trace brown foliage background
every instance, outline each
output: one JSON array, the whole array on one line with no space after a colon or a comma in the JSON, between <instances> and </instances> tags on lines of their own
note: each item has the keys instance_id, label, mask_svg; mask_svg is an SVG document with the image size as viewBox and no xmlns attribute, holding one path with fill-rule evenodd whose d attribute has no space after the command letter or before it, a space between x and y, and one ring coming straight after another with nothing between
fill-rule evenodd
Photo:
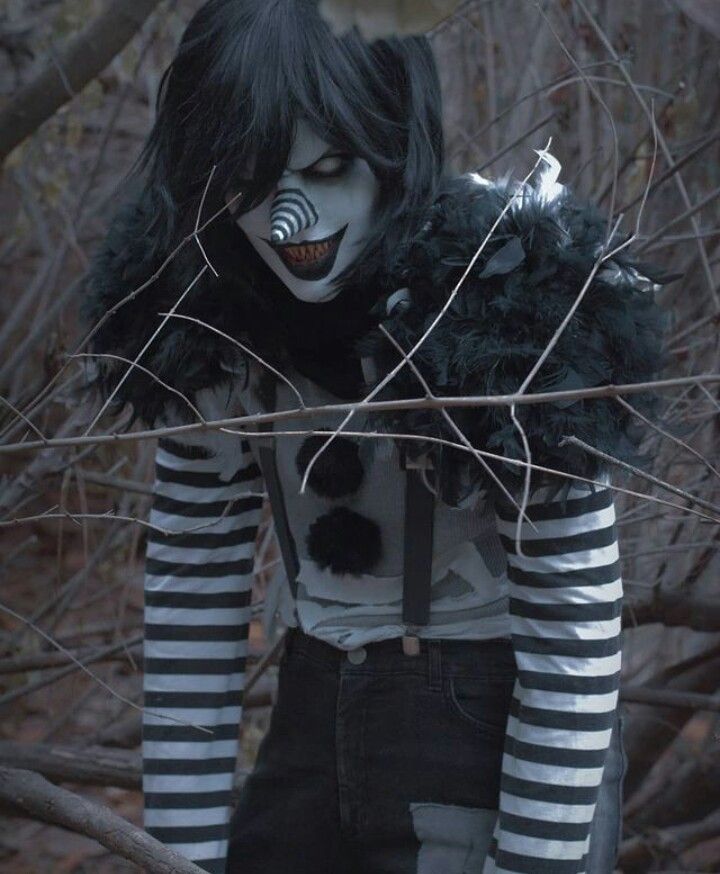
<instances>
[{"instance_id":1,"label":"brown foliage background","mask_svg":"<svg viewBox=\"0 0 720 874\"><path fill-rule=\"evenodd\" d=\"M650 193L638 227L647 255L683 277L664 288L659 299L672 314L668 378L718 373L718 324L720 320L720 5L714 0L470 0L431 33L444 85L448 152L454 170L523 176L547 140L564 167L562 180L624 217L623 231L634 228L646 186ZM19 112L34 132L6 157L0 182L0 397L0 443L82 433L94 412L80 398L83 362L68 359L80 338L77 309L87 262L122 194L127 173L151 124L157 84L196 1L106 3L99 0L7 0L0 11L0 148L17 136ZM32 769L139 822L138 768L143 527L132 520L147 518L154 443L133 444L24 450L0 455L0 512L5 523L0 554L0 764ZM655 478L691 495L689 499L636 476L632 489L674 502L676 508L618 494L624 577L627 591L624 690L629 767L626 785L626 833L619 864L623 872L720 870L720 700L717 696L720 661L720 555L717 523L685 511L690 505L718 520L718 383L671 388L667 423L685 423L684 446L656 431L647 434ZM0 865L9 872L121 872L133 866L89 839L24 818L6 800L0 840ZM82 42L86 29L118 11L136 15L137 32L119 52L117 24L98 32L114 34L92 44L104 53L99 75L92 74ZM243 730L245 764L250 764L265 723L274 676L269 670L258 687ZM92 678L47 640L49 636L87 665ZM258 625L252 643L257 657L266 648ZM97 432L111 433L120 423L104 420ZM96 518L110 512L131 521Z\"/></svg>"}]
</instances>

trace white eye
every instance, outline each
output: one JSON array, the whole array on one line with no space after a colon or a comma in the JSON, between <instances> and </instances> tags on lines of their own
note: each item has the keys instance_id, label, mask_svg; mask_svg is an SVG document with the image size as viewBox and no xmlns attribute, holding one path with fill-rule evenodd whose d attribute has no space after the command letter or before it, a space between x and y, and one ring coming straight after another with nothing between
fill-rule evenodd
<instances>
[{"instance_id":1,"label":"white eye","mask_svg":"<svg viewBox=\"0 0 720 874\"><path fill-rule=\"evenodd\" d=\"M304 173L311 177L332 177L342 175L348 168L352 160L352 156L345 154L335 154L325 156L306 169Z\"/></svg>"}]
</instances>

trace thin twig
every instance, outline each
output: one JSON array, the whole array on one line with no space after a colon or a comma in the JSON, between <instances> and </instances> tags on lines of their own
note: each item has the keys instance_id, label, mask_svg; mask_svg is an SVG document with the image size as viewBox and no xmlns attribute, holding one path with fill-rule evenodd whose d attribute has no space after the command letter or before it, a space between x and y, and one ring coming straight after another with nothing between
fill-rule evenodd
<instances>
[{"instance_id":1,"label":"thin twig","mask_svg":"<svg viewBox=\"0 0 720 874\"><path fill-rule=\"evenodd\" d=\"M658 433L685 449L698 459L702 463L717 477L720 478L720 472L699 452L682 440L676 437L647 418L634 407L620 396L616 396L615 400L624 408Z\"/></svg>"},{"instance_id":2,"label":"thin twig","mask_svg":"<svg viewBox=\"0 0 720 874\"><path fill-rule=\"evenodd\" d=\"M197 532L214 526L225 517L229 509L237 499L233 498L224 509L223 513L216 518L185 529L167 529L135 516L127 516L109 510L104 513L75 513L61 509L55 513L55 508L42 513L0 521L0 530L52 519L65 519L79 526L82 521L90 520L135 523L146 529L167 537L174 537Z\"/></svg>"},{"instance_id":3,"label":"thin twig","mask_svg":"<svg viewBox=\"0 0 720 874\"><path fill-rule=\"evenodd\" d=\"M643 382L542 393L480 396L398 399L363 403L365 412L383 412L404 410L496 406L507 406L511 404L531 404L611 397L621 394L633 394L678 387L720 383L720 374L711 373ZM150 439L269 423L314 417L319 414L353 412L359 409L359 403L336 403L227 418L216 420L128 432L71 437L47 438L46 442L34 441L0 444L0 455L50 448L129 443Z\"/></svg>"},{"instance_id":4,"label":"thin twig","mask_svg":"<svg viewBox=\"0 0 720 874\"><path fill-rule=\"evenodd\" d=\"M560 446L570 444L580 447L585 451L598 457L609 463L623 468L644 479L719 515L720 515L720 505L716 505L697 496L693 495L634 466L596 448L573 435L561 437Z\"/></svg>"},{"instance_id":5,"label":"thin twig","mask_svg":"<svg viewBox=\"0 0 720 874\"><path fill-rule=\"evenodd\" d=\"M486 472L500 488L506 497L516 508L520 510L514 498L483 457L481 453L475 449L467 437L445 409L441 409L441 414L461 442L470 450ZM414 361L408 358L407 363L425 391L428 397L434 397L431 388L425 379ZM405 357L405 353L401 346L384 325L380 324L380 330L401 356ZM527 521L532 524L528 517Z\"/></svg>"},{"instance_id":6,"label":"thin twig","mask_svg":"<svg viewBox=\"0 0 720 874\"><path fill-rule=\"evenodd\" d=\"M222 337L240 349L255 360L262 366L266 368L287 385L296 396L301 407L306 406L300 392L288 377L269 363L249 347L230 335L200 319L188 315L170 312L159 312L158 315L187 321L195 323L208 330Z\"/></svg>"},{"instance_id":7,"label":"thin twig","mask_svg":"<svg viewBox=\"0 0 720 874\"><path fill-rule=\"evenodd\" d=\"M33 431L43 443L46 443L46 439L41 430L6 398L0 395L0 403L4 404Z\"/></svg>"},{"instance_id":8,"label":"thin twig","mask_svg":"<svg viewBox=\"0 0 720 874\"><path fill-rule=\"evenodd\" d=\"M175 723L194 728L208 734L212 734L212 731L202 726L176 718L164 713L157 713L138 706L129 699L116 691L97 675L88 668L68 650L51 636L47 634L29 619L23 616L5 604L0 603L0 610L36 633L57 650L61 652L81 670L116 699L138 711L155 717L159 717Z\"/></svg>"},{"instance_id":9,"label":"thin twig","mask_svg":"<svg viewBox=\"0 0 720 874\"><path fill-rule=\"evenodd\" d=\"M200 422L205 422L205 418L199 410L185 394L167 383L151 370L135 361L119 355L110 353L74 353L65 357L77 359L94 359L98 358L121 361L146 374L168 391L179 397L190 409Z\"/></svg>"},{"instance_id":10,"label":"thin twig","mask_svg":"<svg viewBox=\"0 0 720 874\"><path fill-rule=\"evenodd\" d=\"M530 467L534 470L550 475L599 486L616 492L635 497L680 511L685 514L690 514L706 520L720 524L720 516L710 516L703 512L669 502L646 493L638 492L607 482L532 463ZM390 436L394 439L433 443L466 452L470 451L464 444L433 436L412 434L390 434L382 432L346 431L342 432L348 436L363 439L386 439ZM285 430L262 431L254 432L248 431L236 432L231 429L222 429L232 434L241 433L249 437L267 437L304 436L311 435L326 436L337 432L328 430L314 429L310 432L306 430L297 431ZM528 461L504 456L484 450L473 449L472 454L479 452L486 458L507 464L525 468L528 464Z\"/></svg>"},{"instance_id":11,"label":"thin twig","mask_svg":"<svg viewBox=\"0 0 720 874\"><path fill-rule=\"evenodd\" d=\"M583 0L573 0L580 8L596 34L612 57L617 61L619 69L623 77L628 84L636 100L652 125L653 116L632 78L628 73L624 64L619 57L612 43L589 10ZM705 275L707 284L716 310L720 310L720 301L704 244L698 237L697 242L701 262ZM692 209L692 204L681 173L676 171L674 177L676 184L687 209ZM658 131L658 140L666 161L672 167L676 166L671 151L664 136ZM690 217L694 233L699 232L699 227L694 216Z\"/></svg>"},{"instance_id":12,"label":"thin twig","mask_svg":"<svg viewBox=\"0 0 720 874\"><path fill-rule=\"evenodd\" d=\"M217 279L219 274L209 259L199 236L199 229L203 210L209 188L216 171L216 165L213 165L204 189L198 209L195 223L193 236L197 244L207 266Z\"/></svg>"},{"instance_id":13,"label":"thin twig","mask_svg":"<svg viewBox=\"0 0 720 874\"><path fill-rule=\"evenodd\" d=\"M48 686L70 675L83 667L98 661L102 661L114 655L123 650L142 643L143 636L139 635L131 639L120 641L89 654L77 657L73 656L75 660L69 659L72 663L14 689L0 696L0 706L6 705Z\"/></svg>"},{"instance_id":14,"label":"thin twig","mask_svg":"<svg viewBox=\"0 0 720 874\"><path fill-rule=\"evenodd\" d=\"M451 306L482 253L505 216L521 195L526 195L526 184L544 158L545 154L551 145L552 139L549 139L545 149L538 153L538 158L531 169L510 197L489 230L438 313L413 347L389 373L380 381L360 403L355 405L338 427L335 436L340 434L358 409L367 409L369 402L387 386L422 346ZM317 450L307 466L302 480L300 492L305 493L309 476L316 461L335 438L331 437Z\"/></svg>"},{"instance_id":15,"label":"thin twig","mask_svg":"<svg viewBox=\"0 0 720 874\"><path fill-rule=\"evenodd\" d=\"M135 367L157 337L169 320L170 314L174 313L197 283L204 275L208 268L205 264L182 293L175 303L169 314L164 318L137 355L130 366L116 384L102 405L99 411L85 431L83 436L88 436L114 399L120 389Z\"/></svg>"}]
</instances>

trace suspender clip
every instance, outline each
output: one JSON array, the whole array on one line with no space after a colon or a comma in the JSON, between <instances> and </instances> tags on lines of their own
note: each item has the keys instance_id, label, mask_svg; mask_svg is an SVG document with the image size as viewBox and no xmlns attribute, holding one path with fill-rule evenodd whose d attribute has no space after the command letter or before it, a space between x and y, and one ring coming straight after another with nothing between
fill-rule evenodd
<instances>
[{"instance_id":1,"label":"suspender clip","mask_svg":"<svg viewBox=\"0 0 720 874\"><path fill-rule=\"evenodd\" d=\"M415 635L406 635L402 637L402 643L403 653L407 656L416 656L420 655L420 639Z\"/></svg>"}]
</instances>

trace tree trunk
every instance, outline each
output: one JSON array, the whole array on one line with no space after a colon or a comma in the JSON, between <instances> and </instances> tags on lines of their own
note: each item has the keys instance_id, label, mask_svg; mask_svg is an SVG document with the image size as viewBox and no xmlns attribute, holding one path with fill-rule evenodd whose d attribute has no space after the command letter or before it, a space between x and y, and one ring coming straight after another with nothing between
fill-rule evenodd
<instances>
[{"instance_id":1,"label":"tree trunk","mask_svg":"<svg viewBox=\"0 0 720 874\"><path fill-rule=\"evenodd\" d=\"M0 164L4 161L8 154L99 74L125 46L159 4L160 0L115 0L62 50L35 78L17 92L0 112Z\"/></svg>"}]
</instances>

